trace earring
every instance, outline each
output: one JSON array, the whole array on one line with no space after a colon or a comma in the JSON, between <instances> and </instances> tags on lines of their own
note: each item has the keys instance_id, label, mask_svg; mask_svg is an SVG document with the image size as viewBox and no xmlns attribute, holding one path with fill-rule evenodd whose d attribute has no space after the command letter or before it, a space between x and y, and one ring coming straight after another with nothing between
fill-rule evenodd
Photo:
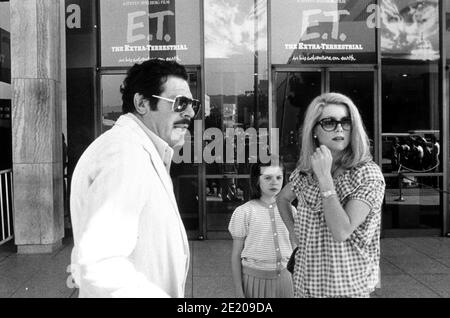
<instances>
[{"instance_id":1,"label":"earring","mask_svg":"<svg viewBox=\"0 0 450 318\"><path fill-rule=\"evenodd\" d=\"M315 135L312 137L315 139L319 138Z\"/></svg>"}]
</instances>

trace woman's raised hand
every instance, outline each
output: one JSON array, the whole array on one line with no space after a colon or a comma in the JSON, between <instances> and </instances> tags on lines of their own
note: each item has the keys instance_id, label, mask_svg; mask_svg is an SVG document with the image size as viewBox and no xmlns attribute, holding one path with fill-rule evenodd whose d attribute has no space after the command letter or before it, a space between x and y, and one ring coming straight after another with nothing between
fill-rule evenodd
<instances>
[{"instance_id":1,"label":"woman's raised hand","mask_svg":"<svg viewBox=\"0 0 450 318\"><path fill-rule=\"evenodd\" d=\"M330 150L325 145L321 145L314 153L311 157L311 164L313 171L316 176L318 180L329 177L331 177L331 171L333 158Z\"/></svg>"}]
</instances>

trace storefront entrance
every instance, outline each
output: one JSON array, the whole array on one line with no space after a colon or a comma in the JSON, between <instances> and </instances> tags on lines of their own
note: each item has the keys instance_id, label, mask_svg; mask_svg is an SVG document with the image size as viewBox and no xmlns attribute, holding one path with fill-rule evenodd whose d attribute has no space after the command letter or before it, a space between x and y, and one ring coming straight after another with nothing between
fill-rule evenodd
<instances>
[{"instance_id":1,"label":"storefront entrance","mask_svg":"<svg viewBox=\"0 0 450 318\"><path fill-rule=\"evenodd\" d=\"M205 103L202 107L200 117L190 126L190 163L172 163L171 174L180 212L189 237L193 239L223 239L230 238L227 229L231 215L236 207L242 204L250 198L249 169L250 165L248 157L243 156L244 160L238 160L237 150L240 142L244 145L245 153L249 154L250 139L239 133L249 128L267 124L267 120L258 123L253 114L259 112L254 106L259 104L252 93L245 95L213 95L205 97ZM188 69L190 87L194 97L200 96L201 83L200 79L201 71ZM197 158L199 153L197 147L201 144L201 158ZM205 153L212 154L213 158L207 159ZM227 156L233 155L234 161L227 160ZM229 140L231 142L233 149L228 146ZM227 135L231 129L234 135ZM202 139L199 144L198 138Z\"/></svg>"},{"instance_id":2,"label":"storefront entrance","mask_svg":"<svg viewBox=\"0 0 450 318\"><path fill-rule=\"evenodd\" d=\"M295 169L300 147L299 133L305 111L312 99L321 93L334 91L349 95L360 110L371 142L373 158L382 168L387 184L383 215L382 236L441 235L443 223L442 196L438 190L444 188L442 168L442 154L437 153L435 160L431 158L428 166L420 166L411 158L396 158L395 142L406 145L425 140L424 149L433 152L433 141L439 147L440 132L439 127L440 116L439 111L421 115L431 122L429 129L423 129L423 125L404 131L403 127L392 127L392 112L406 103L390 89L404 84L405 75L394 67L385 67L382 92L384 111L381 117L382 108L377 101L378 72L372 67L276 67L272 73L272 107L267 108L273 116L269 121L267 115L253 116L261 112L258 108L267 109L252 93L235 96L207 96L199 120L201 126L202 150L212 141L204 132L213 129L224 134L224 151L226 140L226 128L268 127L268 123L273 122L272 126L279 129L279 151L288 175ZM237 206L250 199L249 158L243 163L211 162L196 163L194 159L195 148L193 124L190 128L192 163L173 163L171 173L181 215L190 238L228 238L227 226L232 213ZM102 109L98 115L101 123L96 130L100 133L108 129L121 114L120 95L118 88L125 75L125 71L105 71L100 76ZM199 67L188 67L189 85L195 98L201 98L201 72ZM431 73L408 74L409 84L415 78L415 85L434 87L437 78ZM420 93L414 98L410 89L408 100L420 101ZM428 95L427 100L433 99Z\"/></svg>"},{"instance_id":3,"label":"storefront entrance","mask_svg":"<svg viewBox=\"0 0 450 318\"><path fill-rule=\"evenodd\" d=\"M238 4L230 0L180 1L165 4L124 1L114 2L114 9L108 1L98 1L99 14L88 8L91 2L81 1L88 6L80 12L92 12L92 19L81 19L94 23L99 15L100 35L95 41L92 25L81 25L92 39L85 43L97 43L99 61L95 61L94 49L83 51L90 52L91 60L74 54L67 60L80 69L67 69L72 80L68 90L69 168L74 165L88 143L109 127L121 113L119 87L127 68L135 61L153 57L175 59L188 66L191 91L203 104L199 130L191 127L191 138L200 137L201 151L217 139L204 133L210 131L220 132L225 147L227 129L246 129L278 128L279 150L289 175L296 166L300 147L299 132L306 108L314 97L324 92L336 91L348 95L360 109L371 143L374 160L382 169L387 183L383 219L383 236L441 235L446 233L447 197L447 164L448 114L441 100L442 82L436 56L439 45L437 27L433 27L427 39L421 37L417 47L396 42L395 49L383 46L404 37L393 36L388 25L381 27L381 45L375 16L378 1L370 0L359 1L353 0L334 2L292 0L280 2L244 0ZM250 198L249 183L249 157L246 149L246 159L239 163L222 160L173 163L171 172L180 211L190 238L230 238L226 227L235 208ZM80 30L70 29L68 42L74 45L68 52L78 52ZM128 52L124 43L146 47L150 42L152 51ZM398 12L411 12L402 1L392 1ZM175 14L165 16L163 25L153 16L168 10ZM168 44L179 44L177 51L157 51ZM231 138L243 138L246 146L251 145L245 135ZM98 81L80 80L80 74L89 79L95 77ZM96 98L84 99L88 90ZM198 154L192 142L192 158ZM296 21L292 25L284 21ZM331 21L327 17L338 17Z\"/></svg>"},{"instance_id":4,"label":"storefront entrance","mask_svg":"<svg viewBox=\"0 0 450 318\"><path fill-rule=\"evenodd\" d=\"M386 59L382 66L382 86L381 145L381 157L380 166L382 167L386 182L385 205L383 209L383 235L388 236L438 236L445 233L444 224L446 206L443 202L447 186L443 179L444 160L442 154L446 133L442 128L446 125L442 118L442 106L439 101L439 71L437 62L409 61L400 62Z\"/></svg>"},{"instance_id":5,"label":"storefront entrance","mask_svg":"<svg viewBox=\"0 0 450 318\"><path fill-rule=\"evenodd\" d=\"M287 169L287 176L292 172L298 159L299 142L298 138L300 126L305 111L310 101L322 92L331 91L341 92L351 97L360 108L373 145L376 124L375 107L375 94L376 72L371 67L345 68L310 68L276 69L273 73L273 100L276 100L270 113L275 114L272 119L258 117L260 122L256 122L254 114L258 113L259 102L255 100L254 94L235 96L210 96L203 108L202 133L215 129L224 134L224 149L227 137L226 128L268 127L268 121L273 122L274 128L279 128L280 154ZM172 176L176 195L185 226L191 238L228 238L228 223L235 208L250 199L250 164L247 159L244 163L214 163L190 164L172 164ZM212 140L204 135L203 148ZM194 93L195 86L190 75L191 89ZM194 127L191 127L191 135L194 136ZM249 147L247 139L244 144Z\"/></svg>"}]
</instances>

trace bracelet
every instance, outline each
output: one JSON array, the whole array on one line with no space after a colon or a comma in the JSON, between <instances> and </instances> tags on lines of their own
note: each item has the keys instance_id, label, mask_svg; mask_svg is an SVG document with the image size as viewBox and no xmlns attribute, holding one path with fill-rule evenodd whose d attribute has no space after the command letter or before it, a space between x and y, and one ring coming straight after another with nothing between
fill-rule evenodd
<instances>
[{"instance_id":1,"label":"bracelet","mask_svg":"<svg viewBox=\"0 0 450 318\"><path fill-rule=\"evenodd\" d=\"M323 199L326 199L332 196L337 196L337 194L335 190L329 190L331 191L327 191L321 192L321 195Z\"/></svg>"}]
</instances>

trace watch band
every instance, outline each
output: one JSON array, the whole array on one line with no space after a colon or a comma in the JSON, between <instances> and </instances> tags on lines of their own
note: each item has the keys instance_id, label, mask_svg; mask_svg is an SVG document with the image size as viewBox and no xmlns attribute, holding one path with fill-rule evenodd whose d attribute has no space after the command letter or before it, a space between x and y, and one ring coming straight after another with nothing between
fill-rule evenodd
<instances>
[{"instance_id":1,"label":"watch band","mask_svg":"<svg viewBox=\"0 0 450 318\"><path fill-rule=\"evenodd\" d=\"M336 191L334 190L329 190L331 191L327 191L321 192L321 195L323 199L326 199L332 196L337 195Z\"/></svg>"}]
</instances>

